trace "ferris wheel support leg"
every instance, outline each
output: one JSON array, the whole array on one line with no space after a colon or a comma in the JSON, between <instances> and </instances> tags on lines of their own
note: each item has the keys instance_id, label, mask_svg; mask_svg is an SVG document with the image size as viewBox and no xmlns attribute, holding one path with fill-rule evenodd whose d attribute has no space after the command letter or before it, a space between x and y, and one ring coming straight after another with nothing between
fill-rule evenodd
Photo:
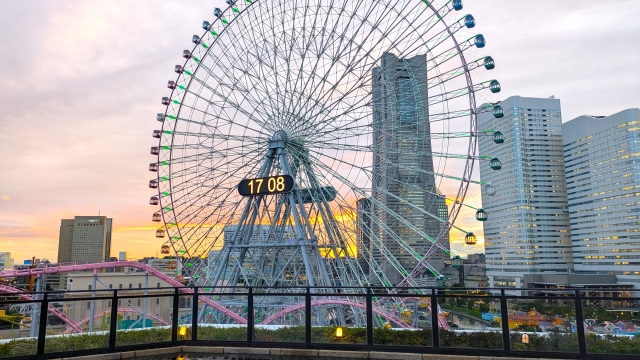
<instances>
[{"instance_id":1,"label":"ferris wheel support leg","mask_svg":"<svg viewBox=\"0 0 640 360\"><path fill-rule=\"evenodd\" d=\"M145 296L143 300L143 304L142 325L142 329L146 328L146 322L147 306L147 302L148 298ZM144 286L145 290L144 291L144 295L148 295L148 280L149 274L145 270Z\"/></svg>"},{"instance_id":2,"label":"ferris wheel support leg","mask_svg":"<svg viewBox=\"0 0 640 360\"><path fill-rule=\"evenodd\" d=\"M32 307L32 311L30 331L30 337L37 337L38 331L38 326L40 322L39 319L41 303L35 303ZM41 291L41 275L36 276L36 293L38 293ZM41 295L37 294L36 296L37 300L41 298Z\"/></svg>"},{"instance_id":3,"label":"ferris wheel support leg","mask_svg":"<svg viewBox=\"0 0 640 360\"><path fill-rule=\"evenodd\" d=\"M93 332L94 330L95 307L95 300L93 300L92 300L90 304L90 315L89 328L89 332ZM93 270L92 285L92 297L95 299L96 295L96 292L95 292L97 284L97 270L95 269Z\"/></svg>"},{"instance_id":4,"label":"ferris wheel support leg","mask_svg":"<svg viewBox=\"0 0 640 360\"><path fill-rule=\"evenodd\" d=\"M314 287L315 285L314 276L309 259L309 253L307 249L307 240L312 233L302 228L303 221L306 226L308 226L309 222L304 209L299 192L295 190L288 194L290 208L295 220L294 228L298 239L298 243L301 249L305 268L305 272L309 286ZM284 149L278 146L277 152L284 174L289 175L292 173L285 155ZM298 203L300 206L300 212L294 199L294 194L298 194ZM322 260L318 257L318 266L321 266ZM315 246L317 249L317 242ZM302 218L304 215L304 221Z\"/></svg>"}]
</instances>

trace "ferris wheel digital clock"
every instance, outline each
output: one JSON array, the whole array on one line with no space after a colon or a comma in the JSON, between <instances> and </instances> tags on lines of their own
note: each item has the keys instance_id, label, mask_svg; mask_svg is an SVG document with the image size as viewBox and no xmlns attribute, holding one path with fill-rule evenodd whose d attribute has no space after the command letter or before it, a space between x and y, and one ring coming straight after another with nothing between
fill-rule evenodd
<instances>
[{"instance_id":1,"label":"ferris wheel digital clock","mask_svg":"<svg viewBox=\"0 0 640 360\"><path fill-rule=\"evenodd\" d=\"M288 175L279 175L275 176L249 179L243 179L238 186L238 191L240 195L247 196L266 195L288 193L294 188L294 180L292 176Z\"/></svg>"}]
</instances>

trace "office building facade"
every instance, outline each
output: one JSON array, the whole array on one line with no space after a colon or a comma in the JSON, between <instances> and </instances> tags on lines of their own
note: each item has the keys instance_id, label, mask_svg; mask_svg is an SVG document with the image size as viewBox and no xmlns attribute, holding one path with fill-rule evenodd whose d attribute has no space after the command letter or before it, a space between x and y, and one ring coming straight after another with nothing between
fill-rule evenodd
<instances>
[{"instance_id":1,"label":"office building facade","mask_svg":"<svg viewBox=\"0 0 640 360\"><path fill-rule=\"evenodd\" d=\"M112 219L102 216L77 216L73 219L64 219L61 221L58 253L58 263L67 263L74 262L80 264L110 261L112 223Z\"/></svg>"},{"instance_id":2,"label":"office building facade","mask_svg":"<svg viewBox=\"0 0 640 360\"><path fill-rule=\"evenodd\" d=\"M484 228L487 275L490 287L522 288L524 273L568 273L573 266L562 143L560 100L551 98L545 99L512 96L494 106L497 117L490 108L478 116L478 132L495 130L503 133L504 143L496 144L490 136L480 136L479 141L480 154L498 158L502 164L501 170L494 170L486 160L480 163L480 176L482 181L491 183L495 193L487 187L482 187L482 206L488 214L488 220L483 223Z\"/></svg>"},{"instance_id":3,"label":"office building facade","mask_svg":"<svg viewBox=\"0 0 640 360\"><path fill-rule=\"evenodd\" d=\"M610 116L580 116L562 125L569 210L575 273L582 274L617 275L619 282L631 281L640 285L640 109L626 109Z\"/></svg>"},{"instance_id":4,"label":"office building facade","mask_svg":"<svg viewBox=\"0 0 640 360\"><path fill-rule=\"evenodd\" d=\"M384 53L378 66L372 71L373 101L373 172L371 208L372 212L372 242L379 241L392 255L374 252L373 256L391 285L401 283L403 275L396 269L398 265L409 273L417 264L418 260L400 245L401 240L422 256L427 252L433 242L418 232L423 232L433 239L437 238L443 226L437 219L415 209L420 209L437 216L441 210L441 198L437 196L432 159L428 105L427 59L425 54L403 59L389 53ZM439 273L444 267L444 252L438 251L429 262Z\"/></svg>"}]
</instances>

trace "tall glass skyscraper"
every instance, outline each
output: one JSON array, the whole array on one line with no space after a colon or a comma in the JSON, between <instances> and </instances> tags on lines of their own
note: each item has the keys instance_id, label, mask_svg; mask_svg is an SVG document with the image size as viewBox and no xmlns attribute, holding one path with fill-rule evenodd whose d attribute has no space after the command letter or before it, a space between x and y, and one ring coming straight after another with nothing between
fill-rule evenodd
<instances>
[{"instance_id":1,"label":"tall glass skyscraper","mask_svg":"<svg viewBox=\"0 0 640 360\"><path fill-rule=\"evenodd\" d=\"M616 274L619 282L633 282L640 285L640 109L626 109L610 116L581 116L565 123L562 127L571 231L575 272L581 274Z\"/></svg>"},{"instance_id":2,"label":"tall glass skyscraper","mask_svg":"<svg viewBox=\"0 0 640 360\"><path fill-rule=\"evenodd\" d=\"M504 136L504 144L495 144L490 136L481 136L479 142L480 154L499 158L502 163L502 170L492 170L488 162L482 162L480 166L481 181L491 182L496 192L492 197L486 188L482 188L482 204L488 215L488 220L484 222L486 265L490 286L513 288L522 287L524 273L566 273L573 267L562 144L560 100L556 99L543 99L512 96L496 105L498 118L490 111L480 114L478 118L478 130L500 130Z\"/></svg>"},{"instance_id":3,"label":"tall glass skyscraper","mask_svg":"<svg viewBox=\"0 0 640 360\"><path fill-rule=\"evenodd\" d=\"M428 114L427 75L427 65L426 54L408 58L400 58L390 53L384 53L380 61L380 66L373 69L373 144L375 156L373 162L372 217L372 237L376 237L393 255L399 265L407 271L411 271L417 264L415 257L398 244L401 240L421 255L425 254L431 245L431 241L420 235L414 227L434 238L440 233L442 225L438 220L428 216L415 208L424 209L431 214L438 215L444 200L435 195L437 191L435 184ZM374 257L391 284L399 284L404 277L383 253L373 253ZM439 250L429 263L440 272L444 267L443 252ZM445 241L448 248L448 235Z\"/></svg>"}]
</instances>

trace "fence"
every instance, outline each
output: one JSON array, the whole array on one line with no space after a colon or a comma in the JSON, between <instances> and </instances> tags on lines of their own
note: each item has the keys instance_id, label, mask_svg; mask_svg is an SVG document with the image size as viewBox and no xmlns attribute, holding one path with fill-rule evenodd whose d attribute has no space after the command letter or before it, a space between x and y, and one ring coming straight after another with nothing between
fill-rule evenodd
<instances>
[{"instance_id":1,"label":"fence","mask_svg":"<svg viewBox=\"0 0 640 360\"><path fill-rule=\"evenodd\" d=\"M518 289L523 295L514 295L503 289L388 288L272 288L237 288L232 292L222 288L184 287L174 288L118 289L20 294L6 294L0 301L0 308L9 309L27 305L34 309L30 325L23 321L19 325L25 335L0 343L0 358L49 358L182 345L301 348L373 351L391 351L461 355L510 356L542 358L595 359L615 354L616 359L636 359L640 351L640 298L632 297L629 290L601 289ZM51 330L66 328L60 335ZM129 319L130 312L137 318Z\"/></svg>"}]
</instances>

